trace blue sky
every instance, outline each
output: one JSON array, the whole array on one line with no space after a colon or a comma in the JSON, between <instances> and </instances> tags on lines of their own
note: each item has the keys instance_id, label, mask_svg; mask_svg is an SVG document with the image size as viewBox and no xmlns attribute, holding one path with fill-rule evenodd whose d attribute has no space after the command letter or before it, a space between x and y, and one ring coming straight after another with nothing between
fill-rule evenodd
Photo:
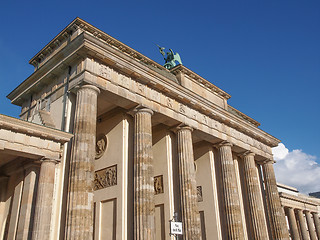
<instances>
[{"instance_id":1,"label":"blue sky","mask_svg":"<svg viewBox=\"0 0 320 240\"><path fill-rule=\"evenodd\" d=\"M5 96L33 72L33 67L27 63L37 52L77 16L83 19L159 63L163 62L155 43L180 53L184 65L232 95L229 104L260 122L263 130L282 140L289 152L299 149L319 164L320 156L320 96L319 92L320 86L320 1L271 0L267 1L155 1L58 1L2 1L0 12L1 33L0 38L0 78L1 82L0 97L0 113L18 117L19 108L12 106Z\"/></svg>"}]
</instances>

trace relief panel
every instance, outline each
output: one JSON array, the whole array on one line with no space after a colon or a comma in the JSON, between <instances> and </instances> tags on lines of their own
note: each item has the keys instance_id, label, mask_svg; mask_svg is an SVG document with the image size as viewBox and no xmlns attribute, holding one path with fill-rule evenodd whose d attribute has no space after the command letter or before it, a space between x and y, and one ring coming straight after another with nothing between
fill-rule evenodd
<instances>
[{"instance_id":1,"label":"relief panel","mask_svg":"<svg viewBox=\"0 0 320 240\"><path fill-rule=\"evenodd\" d=\"M105 188L112 186L117 185L117 165L113 165L115 166L108 167L104 169L99 170L95 172L94 186L94 190L97 190Z\"/></svg>"},{"instance_id":2,"label":"relief panel","mask_svg":"<svg viewBox=\"0 0 320 240\"><path fill-rule=\"evenodd\" d=\"M163 182L163 175L158 176L154 177L154 187L155 195L159 194L164 193Z\"/></svg>"}]
</instances>

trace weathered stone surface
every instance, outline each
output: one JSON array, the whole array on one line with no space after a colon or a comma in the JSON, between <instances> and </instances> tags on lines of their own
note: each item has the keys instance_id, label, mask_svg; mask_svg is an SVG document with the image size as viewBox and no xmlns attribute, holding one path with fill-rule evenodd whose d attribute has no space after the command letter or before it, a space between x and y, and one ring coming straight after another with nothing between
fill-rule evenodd
<instances>
[{"instance_id":1,"label":"weathered stone surface","mask_svg":"<svg viewBox=\"0 0 320 240\"><path fill-rule=\"evenodd\" d=\"M221 165L221 173L223 188L223 206L225 213L226 224L227 238L225 239L244 239L244 235L242 219L241 215L239 197L236 177L235 170L234 161L232 156L232 152L231 148L232 144L227 142L223 142L217 146L219 153L219 158Z\"/></svg>"},{"instance_id":2,"label":"weathered stone surface","mask_svg":"<svg viewBox=\"0 0 320 240\"><path fill-rule=\"evenodd\" d=\"M88 240L93 239L93 193L94 171L93 167L96 151L95 152L96 130L97 106L97 97L99 90L97 87L89 85L84 85L78 89L77 94L75 117L74 136L72 154L70 164L68 195L68 201L66 235L66 239Z\"/></svg>"},{"instance_id":3,"label":"weathered stone surface","mask_svg":"<svg viewBox=\"0 0 320 240\"><path fill-rule=\"evenodd\" d=\"M177 129L178 156L179 166L180 190L181 207L183 227L184 231L184 240L197 240L201 239L200 217L198 209L197 192L196 178L194 165L194 161L192 141L192 129L187 126L182 126Z\"/></svg>"},{"instance_id":4,"label":"weathered stone surface","mask_svg":"<svg viewBox=\"0 0 320 240\"><path fill-rule=\"evenodd\" d=\"M256 160L272 159L271 147L278 145L279 140L259 129L259 123L227 104L231 96L182 65L169 72L160 65L80 19L76 19L31 60L37 71L8 96L14 104L22 106L21 118L52 127L61 126L63 118L67 130L75 114L73 153L69 154L70 145L65 147L65 152L61 152L61 144L70 140L68 133L0 115L0 151L5 152L1 164L7 164L0 172L8 168L22 168L18 163L24 158L38 159L44 156L55 160L63 153L62 162L57 169L57 183L54 198L55 211L51 221L52 225L39 233L42 239L58 239L60 232L66 229L65 239L92 239L94 210L98 227L95 235L101 238L134 239L154 239L154 231L160 239L167 237L168 221L172 216L181 197L185 239L201 239L200 234L209 238L220 238L226 225L228 239L248 239L246 230L251 228L244 220L250 218L254 229L254 238L264 239L265 226L261 226L261 201L258 197L257 176L253 171L254 159L250 158L245 164L246 177L240 179L237 161L233 161L230 144L222 144L219 149L222 172L213 165L215 152L210 152L211 175L203 181L198 178L198 204L196 197L192 148L200 145L227 141L233 144L234 155L248 150L255 153ZM2 225L9 239L18 239L26 234L28 222L20 216L24 213L30 214L29 205L23 202L33 194L23 194L25 181L20 179L10 187L4 203L0 201L0 221L8 221L8 227ZM132 135L133 125L130 118L126 118L122 127L123 146L109 148L106 138L97 138L96 157L94 151L97 106L99 115L110 117L110 113L118 108L124 111L141 104L147 109L139 109L135 117L135 131ZM190 129L182 127L178 132L179 153L173 146L176 138L168 139L166 151L160 152L154 181L152 158L151 110L156 113L152 118L154 126L168 129L179 124L187 125L195 130L193 146ZM273 239L287 239L286 233L281 233L285 227L276 195L274 172L266 175L266 193L274 235ZM78 90L75 110L73 95L66 91L84 82L100 87L104 91L97 104L97 87L85 86ZM93 210L93 157L104 167L97 168L95 197L97 209ZM220 195L217 191L216 180L223 185L222 202L218 201ZM249 213L243 210L242 196L249 200ZM37 218L38 228L42 229L50 220ZM70 162L69 189L63 187ZM65 191L68 191L67 223L63 217L66 204ZM311 208L303 208L304 202L298 200L300 209L318 211L316 204ZM178 169L176 155L179 155L180 175L174 176ZM43 199L37 202L49 208L49 197L47 202ZM202 174L205 165L199 163L198 176ZM241 188L238 181L245 179L247 188ZM319 219L314 217L317 232L319 237ZM112 159L112 163L104 164L103 159ZM118 160L112 157L122 150ZM202 212L200 229L198 210ZM154 207L154 191L159 194L155 197L156 211ZM18 176L5 173L10 179ZM213 225L219 231L209 231ZM135 173L133 169L133 154L135 162ZM10 204L14 210L9 212ZM108 172L99 172L107 168ZM51 191L51 187L42 191ZM48 238L49 230L53 233ZM167 163L161 160L167 158ZM270 184L270 174L273 182Z\"/></svg>"},{"instance_id":5,"label":"weathered stone surface","mask_svg":"<svg viewBox=\"0 0 320 240\"><path fill-rule=\"evenodd\" d=\"M305 211L305 214L307 222L308 230L311 240L316 240L318 239L316 235L314 224L314 223L312 219L311 213L309 211Z\"/></svg>"},{"instance_id":6,"label":"weathered stone surface","mask_svg":"<svg viewBox=\"0 0 320 240\"><path fill-rule=\"evenodd\" d=\"M250 213L250 217L253 234L254 239L259 239L263 240L268 238L268 234L264 214L264 206L261 197L261 191L259 181L259 177L256 169L254 157L254 153L248 152L242 156L243 160L245 180L247 189L247 195L249 202L248 202Z\"/></svg>"},{"instance_id":7,"label":"weathered stone surface","mask_svg":"<svg viewBox=\"0 0 320 240\"><path fill-rule=\"evenodd\" d=\"M275 175L273 167L273 161L266 161L262 166L264 178L265 188L266 197L268 206L268 214L270 223L271 231L273 239L289 239L289 234L286 222L283 208L282 208L278 191L277 186Z\"/></svg>"},{"instance_id":8,"label":"weathered stone surface","mask_svg":"<svg viewBox=\"0 0 320 240\"><path fill-rule=\"evenodd\" d=\"M286 210L288 218L289 225L291 234L291 238L294 240L300 240L299 230L298 229L297 222L293 208L289 207L288 207L284 210Z\"/></svg>"},{"instance_id":9,"label":"weathered stone surface","mask_svg":"<svg viewBox=\"0 0 320 240\"><path fill-rule=\"evenodd\" d=\"M35 197L37 192L36 188L37 174L39 165L31 162L32 163L28 163L24 166L25 170L25 175L23 187L22 194L20 209L19 214L19 218L17 230L16 240L27 240L31 238L33 219L34 219L33 204L35 204Z\"/></svg>"},{"instance_id":10,"label":"weathered stone surface","mask_svg":"<svg viewBox=\"0 0 320 240\"><path fill-rule=\"evenodd\" d=\"M35 209L34 226L32 234L32 240L50 239L50 231L52 211L52 205L54 188L55 172L55 166L57 162L56 160L48 159L43 159L41 163L38 185L38 190Z\"/></svg>"},{"instance_id":11,"label":"weathered stone surface","mask_svg":"<svg viewBox=\"0 0 320 240\"><path fill-rule=\"evenodd\" d=\"M155 215L154 192L153 164L152 145L152 132L151 117L153 113L152 111L146 108L141 108L136 111L134 118L134 188L134 239L136 240L155 239Z\"/></svg>"},{"instance_id":12,"label":"weathered stone surface","mask_svg":"<svg viewBox=\"0 0 320 240\"><path fill-rule=\"evenodd\" d=\"M307 228L306 221L302 210L298 209L299 210L296 210L297 217L300 229L300 230L302 237L303 240L308 240L310 239L309 234Z\"/></svg>"},{"instance_id":13,"label":"weathered stone surface","mask_svg":"<svg viewBox=\"0 0 320 240\"><path fill-rule=\"evenodd\" d=\"M318 239L320 239L320 225L319 214L315 212L312 213L313 216L315 227Z\"/></svg>"}]
</instances>

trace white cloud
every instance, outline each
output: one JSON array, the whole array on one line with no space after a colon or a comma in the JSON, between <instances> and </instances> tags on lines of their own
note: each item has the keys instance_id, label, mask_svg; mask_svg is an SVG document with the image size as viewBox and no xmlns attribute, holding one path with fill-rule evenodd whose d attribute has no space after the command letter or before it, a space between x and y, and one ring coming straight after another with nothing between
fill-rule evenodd
<instances>
[{"instance_id":1,"label":"white cloud","mask_svg":"<svg viewBox=\"0 0 320 240\"><path fill-rule=\"evenodd\" d=\"M278 161L274 166L277 182L292 186L296 188L301 192L307 194L311 192L315 192L320 191L320 164L316 162L316 157L305 153L301 150L296 150L290 151L286 148L284 144L280 143L279 146L272 149L274 156L274 160Z\"/></svg>"}]
</instances>

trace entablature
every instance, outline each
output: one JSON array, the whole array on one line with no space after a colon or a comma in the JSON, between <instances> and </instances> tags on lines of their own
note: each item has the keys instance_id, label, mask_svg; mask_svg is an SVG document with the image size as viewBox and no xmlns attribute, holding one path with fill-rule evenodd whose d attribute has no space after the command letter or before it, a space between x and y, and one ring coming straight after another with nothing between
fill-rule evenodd
<instances>
[{"instance_id":1,"label":"entablature","mask_svg":"<svg viewBox=\"0 0 320 240\"><path fill-rule=\"evenodd\" d=\"M176 114L180 114L181 119L187 119L200 130L206 132L210 132L215 128L219 128L217 132L218 136L222 134L221 139L225 140L229 137L234 137L239 135L238 139L248 139L243 141L250 143L256 141L264 144L270 148L276 146L280 141L258 128L258 122L257 122L226 104L226 100L231 96L226 93L209 82L185 67L179 66L173 69L176 75L178 70L183 72L201 87L209 89L213 92L215 97L214 101L203 96L181 85L174 80L176 76L160 65L155 63L151 60L137 60L144 55L135 56L137 55L127 53L131 48L124 48L119 41L110 38L102 40L103 36L108 38L108 35L103 35L101 31L93 32L94 26L89 32L87 24L81 27L80 23L79 27L86 30L79 34L63 48L51 55L50 59L8 96L14 104L21 104L27 93L38 86L52 75L57 75L61 74L61 69L66 69L69 64L78 62L81 66L75 76L70 77L70 87L74 87L81 81L88 81L106 91L113 91L111 88L119 87L114 94L124 93L125 97L130 98L138 104L143 104L148 101L151 105L150 108L156 111L159 110L159 106L154 106L159 104L166 108L159 112L165 114L174 110ZM128 88L125 81L135 85ZM267 153L267 155L271 154L271 149L264 149ZM82 23L82 20L76 19L75 22ZM168 114L168 116L174 118L174 114ZM189 109L183 113L183 108ZM137 95L134 97L128 97L133 94ZM248 136L251 138L245 138L241 136ZM210 130L204 126L209 126ZM113 43L111 45L105 42ZM190 115L185 113L189 111Z\"/></svg>"},{"instance_id":2,"label":"entablature","mask_svg":"<svg viewBox=\"0 0 320 240\"><path fill-rule=\"evenodd\" d=\"M52 128L37 124L18 119L1 114L0 115L0 129L4 130L3 129L18 133L26 134L33 137L38 137L42 139L49 140L51 140L58 143L63 143L67 142L72 138L73 134L65 132Z\"/></svg>"},{"instance_id":3,"label":"entablature","mask_svg":"<svg viewBox=\"0 0 320 240\"><path fill-rule=\"evenodd\" d=\"M306 196L301 195L301 194L297 196L282 192L279 192L280 199L283 206L286 207L292 207L292 208L304 210L316 212L318 211L319 202L316 201Z\"/></svg>"}]
</instances>

